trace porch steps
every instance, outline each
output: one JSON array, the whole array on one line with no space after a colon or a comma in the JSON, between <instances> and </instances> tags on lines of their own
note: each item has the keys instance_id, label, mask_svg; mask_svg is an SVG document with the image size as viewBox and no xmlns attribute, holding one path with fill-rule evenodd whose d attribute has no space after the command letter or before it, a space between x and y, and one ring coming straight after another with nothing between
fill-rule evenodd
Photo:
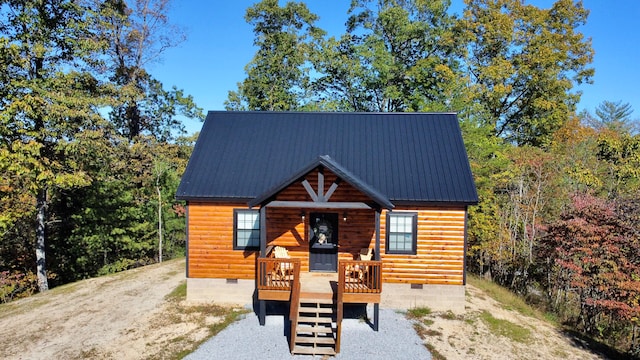
<instances>
[{"instance_id":1,"label":"porch steps","mask_svg":"<svg viewBox=\"0 0 640 360\"><path fill-rule=\"evenodd\" d=\"M295 330L295 343L291 354L318 355L336 355L335 348L335 338L334 334L336 330L334 323L334 303L331 296L315 294L304 294L307 296L301 297L298 312L298 323Z\"/></svg>"}]
</instances>

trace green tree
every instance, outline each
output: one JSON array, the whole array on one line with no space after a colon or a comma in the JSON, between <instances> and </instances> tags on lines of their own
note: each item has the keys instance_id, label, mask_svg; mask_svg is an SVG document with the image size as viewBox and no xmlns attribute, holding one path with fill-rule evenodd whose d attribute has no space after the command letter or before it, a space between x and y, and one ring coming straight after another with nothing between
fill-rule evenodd
<instances>
[{"instance_id":1,"label":"green tree","mask_svg":"<svg viewBox=\"0 0 640 360\"><path fill-rule=\"evenodd\" d=\"M161 255L164 259L183 255L185 230L184 213L180 204L173 201L180 176L184 170L192 146L184 141L177 143L158 142L153 136L138 137L136 142L131 143L118 135L101 130L82 138L78 145L78 153L82 154L82 165L92 176L92 183L86 187L67 190L52 200L52 207L59 217L52 229L54 233L53 246L58 260L54 266L59 276L57 282L63 283L81 278L115 272L159 261ZM83 154L96 154L92 158ZM159 243L161 233L163 242Z\"/></svg>"},{"instance_id":2,"label":"green tree","mask_svg":"<svg viewBox=\"0 0 640 360\"><path fill-rule=\"evenodd\" d=\"M554 131L560 128L571 116L579 99L579 93L571 92L574 85L591 81L594 70L588 67L594 57L590 39L586 39L577 29L586 22L588 12L581 3L570 0L558 0L548 9L542 9L518 0L467 0L462 24L470 38L470 55L467 60L467 66L476 100L485 108L496 134L517 144L548 145Z\"/></svg>"},{"instance_id":3,"label":"green tree","mask_svg":"<svg viewBox=\"0 0 640 360\"><path fill-rule=\"evenodd\" d=\"M609 198L615 198L621 195L637 194L640 189L640 135L632 136L628 134L609 131L603 131L598 136L596 157L604 164L606 171L602 176L606 189L606 193Z\"/></svg>"},{"instance_id":4,"label":"green tree","mask_svg":"<svg viewBox=\"0 0 640 360\"><path fill-rule=\"evenodd\" d=\"M258 47L257 53L245 69L248 77L238 85L237 91L230 91L225 105L228 110L259 110L278 111L299 109L307 101L310 82L310 59L314 50L313 43L323 37L325 32L315 26L317 16L309 11L304 3L288 2L284 7L280 7L277 0L264 0L247 9L245 20L254 27L255 40L254 45Z\"/></svg>"},{"instance_id":5,"label":"green tree","mask_svg":"<svg viewBox=\"0 0 640 360\"><path fill-rule=\"evenodd\" d=\"M561 209L566 204L570 194L580 194L589 193L601 195L604 182L602 176L603 166L596 156L598 150L597 145L598 135L594 129L584 125L578 117L574 116L558 130L554 134L549 150L556 157L556 171L562 178L561 182L564 189L564 195L556 197L560 199L565 199L565 203L559 202L551 208Z\"/></svg>"},{"instance_id":6,"label":"green tree","mask_svg":"<svg viewBox=\"0 0 640 360\"><path fill-rule=\"evenodd\" d=\"M461 128L479 198L479 204L469 208L468 227L468 253L467 260L468 268L472 271L490 277L496 272L495 265L497 259L506 258L505 250L500 245L503 232L500 226L500 190L505 188L509 177L507 152L511 146L500 139L492 135L492 129L488 126L480 124L472 119L461 120Z\"/></svg>"},{"instance_id":7,"label":"green tree","mask_svg":"<svg viewBox=\"0 0 640 360\"><path fill-rule=\"evenodd\" d=\"M332 38L324 43L322 56L314 62L320 75L315 83L315 88L321 92L318 96L325 102L330 101L340 104L337 108L354 111L449 111L459 105L454 103L457 96L463 91L464 85L459 70L459 61L464 50L462 39L455 25L455 18L448 14L449 1L419 1L354 0L351 4L347 26L347 33L338 40Z\"/></svg>"},{"instance_id":8,"label":"green tree","mask_svg":"<svg viewBox=\"0 0 640 360\"><path fill-rule=\"evenodd\" d=\"M633 109L629 103L604 101L595 108L595 118L592 114L585 110L580 114L584 122L595 129L600 130L608 130L621 133L631 133L637 129L637 121L632 119L631 116Z\"/></svg>"},{"instance_id":9,"label":"green tree","mask_svg":"<svg viewBox=\"0 0 640 360\"><path fill-rule=\"evenodd\" d=\"M91 75L86 66L95 61L94 54L103 44L93 39L87 25L91 23L92 12L81 2L65 0L40 1L36 0L2 1L0 10L1 62L7 73L1 92L0 124L1 172L11 179L21 178L23 189L28 189L35 206L35 250L36 270L40 292L49 289L46 269L47 209L51 198L58 190L84 186L90 183L89 175L80 169L72 156L78 135L100 126L102 119L95 109L107 104L103 85Z\"/></svg>"}]
</instances>

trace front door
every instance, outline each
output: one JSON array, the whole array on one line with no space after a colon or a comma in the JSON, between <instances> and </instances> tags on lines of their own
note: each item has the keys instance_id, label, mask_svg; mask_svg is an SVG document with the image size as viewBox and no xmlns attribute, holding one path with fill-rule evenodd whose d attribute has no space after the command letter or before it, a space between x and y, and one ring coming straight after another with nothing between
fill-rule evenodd
<instances>
[{"instance_id":1,"label":"front door","mask_svg":"<svg viewBox=\"0 0 640 360\"><path fill-rule=\"evenodd\" d=\"M310 231L309 235L310 243L309 266L310 271L320 271L333 272L337 271L338 253L338 213L310 213Z\"/></svg>"}]
</instances>

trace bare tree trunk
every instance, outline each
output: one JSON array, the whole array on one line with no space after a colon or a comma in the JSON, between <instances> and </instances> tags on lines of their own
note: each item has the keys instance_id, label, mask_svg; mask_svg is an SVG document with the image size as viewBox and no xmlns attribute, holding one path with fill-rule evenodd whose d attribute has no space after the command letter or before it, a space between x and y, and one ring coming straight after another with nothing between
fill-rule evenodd
<instances>
[{"instance_id":1,"label":"bare tree trunk","mask_svg":"<svg viewBox=\"0 0 640 360\"><path fill-rule=\"evenodd\" d=\"M36 252L36 266L39 291L42 292L49 290L46 268L45 234L46 206L47 208L46 190L43 189L38 192L36 200L37 212L36 237L36 244L35 248Z\"/></svg>"},{"instance_id":2,"label":"bare tree trunk","mask_svg":"<svg viewBox=\"0 0 640 360\"><path fill-rule=\"evenodd\" d=\"M162 221L162 211L161 190L159 185L157 185L156 188L158 196L158 224L159 246L159 262L163 262L163 256L162 252L163 244Z\"/></svg>"}]
</instances>

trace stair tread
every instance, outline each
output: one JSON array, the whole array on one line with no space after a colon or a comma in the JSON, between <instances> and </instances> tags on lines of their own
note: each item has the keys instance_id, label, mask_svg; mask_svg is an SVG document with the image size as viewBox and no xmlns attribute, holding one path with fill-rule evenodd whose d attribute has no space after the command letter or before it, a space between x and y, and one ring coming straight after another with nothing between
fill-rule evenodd
<instances>
[{"instance_id":1,"label":"stair tread","mask_svg":"<svg viewBox=\"0 0 640 360\"><path fill-rule=\"evenodd\" d=\"M331 336L323 336L319 337L309 336L305 336L297 335L295 343L298 344L310 344L314 343L317 344L334 345L335 343L335 339Z\"/></svg>"},{"instance_id":2,"label":"stair tread","mask_svg":"<svg viewBox=\"0 0 640 360\"><path fill-rule=\"evenodd\" d=\"M320 313L324 314L333 313L334 309L333 308L325 307L312 307L303 306L299 307L299 313Z\"/></svg>"},{"instance_id":3,"label":"stair tread","mask_svg":"<svg viewBox=\"0 0 640 360\"><path fill-rule=\"evenodd\" d=\"M299 325L298 325L296 329L296 333L302 333L300 332L309 333L333 333L333 327L323 326Z\"/></svg>"},{"instance_id":4,"label":"stair tread","mask_svg":"<svg viewBox=\"0 0 640 360\"><path fill-rule=\"evenodd\" d=\"M300 299L300 303L311 303L316 304L314 303L325 304L334 304L334 301L332 297L316 296L312 294L307 295L309 296L305 296L301 295Z\"/></svg>"},{"instance_id":5,"label":"stair tread","mask_svg":"<svg viewBox=\"0 0 640 360\"><path fill-rule=\"evenodd\" d=\"M322 324L328 323L332 323L332 318L330 317L325 317L305 316L299 316L298 318L298 322L305 322L324 323Z\"/></svg>"},{"instance_id":6,"label":"stair tread","mask_svg":"<svg viewBox=\"0 0 640 360\"><path fill-rule=\"evenodd\" d=\"M334 349L330 347L308 347L296 345L293 350L292 353L302 354L309 355L335 355L336 353Z\"/></svg>"}]
</instances>

